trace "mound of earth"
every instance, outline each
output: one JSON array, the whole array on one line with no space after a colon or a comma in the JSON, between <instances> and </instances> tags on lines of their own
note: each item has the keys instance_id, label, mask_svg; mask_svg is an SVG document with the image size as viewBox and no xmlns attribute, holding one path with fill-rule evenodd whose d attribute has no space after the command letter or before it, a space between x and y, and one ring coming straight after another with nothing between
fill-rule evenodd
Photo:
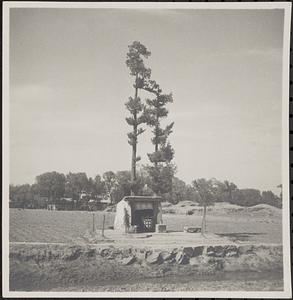
<instances>
[{"instance_id":1,"label":"mound of earth","mask_svg":"<svg viewBox=\"0 0 293 300\"><path fill-rule=\"evenodd\" d=\"M224 202L219 202L207 208L208 212L218 215L229 215L234 214L246 216L260 216L265 217L276 216L281 216L281 209L265 204L259 204L254 206L248 207L241 206ZM163 213L168 214L182 214L189 215L198 214L202 214L203 208L196 203L191 201L182 201L174 205L168 202L162 203Z\"/></svg>"}]
</instances>

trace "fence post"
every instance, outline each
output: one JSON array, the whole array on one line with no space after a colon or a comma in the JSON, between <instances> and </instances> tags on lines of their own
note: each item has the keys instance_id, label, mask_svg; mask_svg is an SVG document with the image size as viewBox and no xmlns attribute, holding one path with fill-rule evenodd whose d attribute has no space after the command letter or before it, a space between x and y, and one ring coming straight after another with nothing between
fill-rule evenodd
<instances>
[{"instance_id":1,"label":"fence post","mask_svg":"<svg viewBox=\"0 0 293 300\"><path fill-rule=\"evenodd\" d=\"M91 215L93 216L92 223L92 230L94 234L95 231L95 222L94 213Z\"/></svg>"},{"instance_id":2,"label":"fence post","mask_svg":"<svg viewBox=\"0 0 293 300\"><path fill-rule=\"evenodd\" d=\"M102 237L104 237L104 233L105 219L105 215L103 215L103 219L102 228Z\"/></svg>"}]
</instances>

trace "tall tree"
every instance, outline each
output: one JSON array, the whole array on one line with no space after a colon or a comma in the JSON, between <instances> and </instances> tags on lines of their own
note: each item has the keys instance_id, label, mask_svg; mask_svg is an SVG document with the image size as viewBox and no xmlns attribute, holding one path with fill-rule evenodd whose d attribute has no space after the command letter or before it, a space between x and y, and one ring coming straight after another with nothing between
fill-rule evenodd
<instances>
[{"instance_id":1,"label":"tall tree","mask_svg":"<svg viewBox=\"0 0 293 300\"><path fill-rule=\"evenodd\" d=\"M101 195L105 195L106 191L105 183L102 179L100 175L96 175L94 181L94 183L96 195L101 196Z\"/></svg>"},{"instance_id":2,"label":"tall tree","mask_svg":"<svg viewBox=\"0 0 293 300\"><path fill-rule=\"evenodd\" d=\"M117 185L117 181L115 173L112 171L108 171L103 174L103 178L105 186L106 191L110 198L112 204L114 202L113 193L115 192Z\"/></svg>"},{"instance_id":3,"label":"tall tree","mask_svg":"<svg viewBox=\"0 0 293 300\"><path fill-rule=\"evenodd\" d=\"M90 192L89 187L89 181L87 176L85 172L73 173L69 172L66 176L65 192L65 196L73 199L78 201L81 193L83 191Z\"/></svg>"},{"instance_id":4,"label":"tall tree","mask_svg":"<svg viewBox=\"0 0 293 300\"><path fill-rule=\"evenodd\" d=\"M201 228L201 232L203 236L206 232L206 216L207 206L212 205L214 202L216 198L215 193L217 187L214 179L207 180L203 178L199 179L192 182L194 189L198 192L200 200L199 204L203 206L203 214Z\"/></svg>"},{"instance_id":5,"label":"tall tree","mask_svg":"<svg viewBox=\"0 0 293 300\"><path fill-rule=\"evenodd\" d=\"M229 202L232 203L233 199L233 192L237 190L237 186L233 183L228 181L229 180L225 180L224 183L224 193L225 191L228 195Z\"/></svg>"},{"instance_id":6,"label":"tall tree","mask_svg":"<svg viewBox=\"0 0 293 300\"><path fill-rule=\"evenodd\" d=\"M173 178L175 169L170 164L174 156L174 150L168 140L169 136L172 132L174 121L163 128L161 124L162 120L168 116L168 112L166 105L173 102L172 94L163 94L159 85L153 80L149 80L145 86L144 89L154 95L154 99L146 99L147 106L146 111L147 124L152 128L153 137L151 141L154 146L154 152L148 154L149 159L153 166L149 168L149 174L152 179L152 188L156 194L160 194L172 191L172 179ZM166 191L166 185L162 185L161 182L167 183L169 180L168 189L170 190ZM168 176L163 180L162 176Z\"/></svg>"},{"instance_id":7,"label":"tall tree","mask_svg":"<svg viewBox=\"0 0 293 300\"><path fill-rule=\"evenodd\" d=\"M136 164L141 158L137 154L137 150L138 136L145 131L140 125L146 122L145 111L145 106L142 102L138 94L139 89L143 89L147 81L150 77L151 73L151 69L145 67L144 63L143 58L148 58L151 54L144 45L137 41L134 41L129 47L128 45L129 50L127 54L126 64L130 71L130 75L134 77L134 97L129 97L128 101L125 105L131 116L126 118L126 122L132 127L132 131L128 133L128 142L132 147L131 172L131 180L133 185L135 185L136 179ZM133 187L131 190L131 194L135 193Z\"/></svg>"},{"instance_id":8,"label":"tall tree","mask_svg":"<svg viewBox=\"0 0 293 300\"><path fill-rule=\"evenodd\" d=\"M162 119L167 117L168 113L169 113L166 107L167 104L173 102L173 98L172 93L168 94L162 94L162 91L159 85L154 80L150 80L146 82L144 89L149 92L155 95L155 99L146 99L147 107L146 112L147 124L154 129L152 131L153 135L152 142L154 146L154 152L148 155L151 162L156 166L161 162L169 162L173 159L174 151L171 146L169 142L167 142L168 137L172 131L173 126L174 122L168 125L164 128L162 128L161 123Z\"/></svg>"}]
</instances>

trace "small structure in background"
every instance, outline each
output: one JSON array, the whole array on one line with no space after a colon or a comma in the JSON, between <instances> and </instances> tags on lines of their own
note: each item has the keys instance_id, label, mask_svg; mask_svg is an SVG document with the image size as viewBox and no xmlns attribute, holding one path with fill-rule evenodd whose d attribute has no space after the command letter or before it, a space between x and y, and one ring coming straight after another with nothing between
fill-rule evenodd
<instances>
[{"instance_id":1,"label":"small structure in background","mask_svg":"<svg viewBox=\"0 0 293 300\"><path fill-rule=\"evenodd\" d=\"M76 201L71 198L67 198L63 197L59 199L54 201L49 201L47 205L47 210L64 210L68 211L70 210L74 210L76 206Z\"/></svg>"},{"instance_id":2,"label":"small structure in background","mask_svg":"<svg viewBox=\"0 0 293 300\"><path fill-rule=\"evenodd\" d=\"M130 222L130 226L135 228L137 232L155 232L156 224L162 224L162 209L161 204L162 198L157 196L126 196L117 204L116 208L116 212L114 224L114 229L116 230L125 231L125 212L129 215Z\"/></svg>"},{"instance_id":3,"label":"small structure in background","mask_svg":"<svg viewBox=\"0 0 293 300\"><path fill-rule=\"evenodd\" d=\"M99 209L103 210L106 209L110 204L111 206L111 201L110 197L105 197L101 199L99 203L100 203L100 207L102 207Z\"/></svg>"},{"instance_id":4,"label":"small structure in background","mask_svg":"<svg viewBox=\"0 0 293 300\"><path fill-rule=\"evenodd\" d=\"M59 211L60 210L74 210L76 201L74 199L70 198L62 197L57 205Z\"/></svg>"}]
</instances>

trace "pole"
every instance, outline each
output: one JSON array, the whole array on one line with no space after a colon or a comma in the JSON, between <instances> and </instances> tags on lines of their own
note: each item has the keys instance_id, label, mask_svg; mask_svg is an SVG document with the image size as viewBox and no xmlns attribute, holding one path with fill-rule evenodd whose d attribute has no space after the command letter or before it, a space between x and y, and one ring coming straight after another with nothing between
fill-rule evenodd
<instances>
[{"instance_id":1,"label":"pole","mask_svg":"<svg viewBox=\"0 0 293 300\"><path fill-rule=\"evenodd\" d=\"M105 215L103 215L103 219L102 228L102 237L104 237L104 233L105 219Z\"/></svg>"}]
</instances>

